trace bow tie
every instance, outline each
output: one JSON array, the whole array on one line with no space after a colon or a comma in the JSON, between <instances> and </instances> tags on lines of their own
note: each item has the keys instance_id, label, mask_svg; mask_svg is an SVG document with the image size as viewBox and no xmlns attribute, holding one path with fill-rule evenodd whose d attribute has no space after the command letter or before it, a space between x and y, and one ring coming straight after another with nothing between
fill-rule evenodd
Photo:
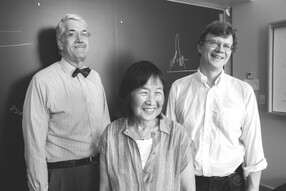
<instances>
[{"instance_id":1,"label":"bow tie","mask_svg":"<svg viewBox=\"0 0 286 191\"><path fill-rule=\"evenodd\" d=\"M78 74L79 73L80 73L86 78L89 74L91 70L90 68L84 68L82 69L76 68L72 75L72 77L76 77Z\"/></svg>"}]
</instances>

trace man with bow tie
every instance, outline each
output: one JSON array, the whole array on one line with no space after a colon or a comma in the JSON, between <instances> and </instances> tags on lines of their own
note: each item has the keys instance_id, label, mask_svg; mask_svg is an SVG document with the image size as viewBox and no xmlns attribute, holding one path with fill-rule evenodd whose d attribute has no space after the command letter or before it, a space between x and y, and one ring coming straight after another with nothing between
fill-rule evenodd
<instances>
[{"instance_id":1,"label":"man with bow tie","mask_svg":"<svg viewBox=\"0 0 286 191\"><path fill-rule=\"evenodd\" d=\"M99 156L98 141L102 132L110 120L104 89L99 76L97 72L85 66L84 62L87 56L89 49L89 41L90 34L87 29L87 23L83 18L75 14L67 14L59 23L56 29L57 35L57 42L60 53L62 57L61 60L40 71L34 75L27 90L23 111L23 131L25 146L25 157L27 169L29 191L96 191L99 187Z\"/></svg>"}]
</instances>

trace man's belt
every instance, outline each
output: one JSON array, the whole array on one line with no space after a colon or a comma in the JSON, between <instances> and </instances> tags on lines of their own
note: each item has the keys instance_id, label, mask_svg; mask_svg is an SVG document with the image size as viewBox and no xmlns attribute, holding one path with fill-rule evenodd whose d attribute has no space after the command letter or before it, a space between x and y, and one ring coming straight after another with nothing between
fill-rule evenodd
<instances>
[{"instance_id":1,"label":"man's belt","mask_svg":"<svg viewBox=\"0 0 286 191\"><path fill-rule=\"evenodd\" d=\"M62 168L66 168L80 166L84 165L91 164L99 163L99 154L97 154L97 155L86 158L73 160L62 161L49 163L49 162L47 163L48 169Z\"/></svg>"}]
</instances>

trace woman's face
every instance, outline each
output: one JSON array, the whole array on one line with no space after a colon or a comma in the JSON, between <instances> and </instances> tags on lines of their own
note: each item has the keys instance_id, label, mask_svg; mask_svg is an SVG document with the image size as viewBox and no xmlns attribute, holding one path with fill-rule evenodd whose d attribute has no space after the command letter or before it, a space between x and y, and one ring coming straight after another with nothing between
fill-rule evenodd
<instances>
[{"instance_id":1,"label":"woman's face","mask_svg":"<svg viewBox=\"0 0 286 191\"><path fill-rule=\"evenodd\" d=\"M164 104L164 92L163 85L159 78L155 78L151 77L145 85L134 90L131 94L131 107L135 118L139 119L141 121L149 121L153 120L161 113L163 104Z\"/></svg>"}]
</instances>

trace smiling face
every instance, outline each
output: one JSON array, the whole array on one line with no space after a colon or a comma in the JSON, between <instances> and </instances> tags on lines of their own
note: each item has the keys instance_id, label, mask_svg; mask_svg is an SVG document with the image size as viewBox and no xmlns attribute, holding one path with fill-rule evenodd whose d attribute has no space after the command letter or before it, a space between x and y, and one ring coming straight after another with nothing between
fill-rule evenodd
<instances>
[{"instance_id":1,"label":"smiling face","mask_svg":"<svg viewBox=\"0 0 286 191\"><path fill-rule=\"evenodd\" d=\"M88 37L81 35L83 32L87 32L87 27L85 23L75 20L68 20L64 25L65 31L64 29L63 34L59 40L58 45L59 43L59 48L62 52L62 56L69 62L76 65L80 62L83 62L87 56L89 48ZM68 32L75 32L75 35L68 35Z\"/></svg>"},{"instance_id":2,"label":"smiling face","mask_svg":"<svg viewBox=\"0 0 286 191\"><path fill-rule=\"evenodd\" d=\"M145 85L134 90L131 94L131 106L133 113L134 117L138 120L142 122L145 121L150 121L155 120L157 116L161 113L164 102L164 94L163 85L159 78L155 78L151 77Z\"/></svg>"},{"instance_id":3,"label":"smiling face","mask_svg":"<svg viewBox=\"0 0 286 191\"><path fill-rule=\"evenodd\" d=\"M200 69L204 70L219 71L223 70L223 66L227 63L231 55L232 51L224 49L224 46L232 46L233 42L233 38L232 35L226 36L228 37L219 36L215 36L209 33L206 37L205 42L202 43L198 45L198 50L201 55L200 65ZM212 45L209 41L215 41L219 42L219 44L216 48L213 43Z\"/></svg>"}]
</instances>

